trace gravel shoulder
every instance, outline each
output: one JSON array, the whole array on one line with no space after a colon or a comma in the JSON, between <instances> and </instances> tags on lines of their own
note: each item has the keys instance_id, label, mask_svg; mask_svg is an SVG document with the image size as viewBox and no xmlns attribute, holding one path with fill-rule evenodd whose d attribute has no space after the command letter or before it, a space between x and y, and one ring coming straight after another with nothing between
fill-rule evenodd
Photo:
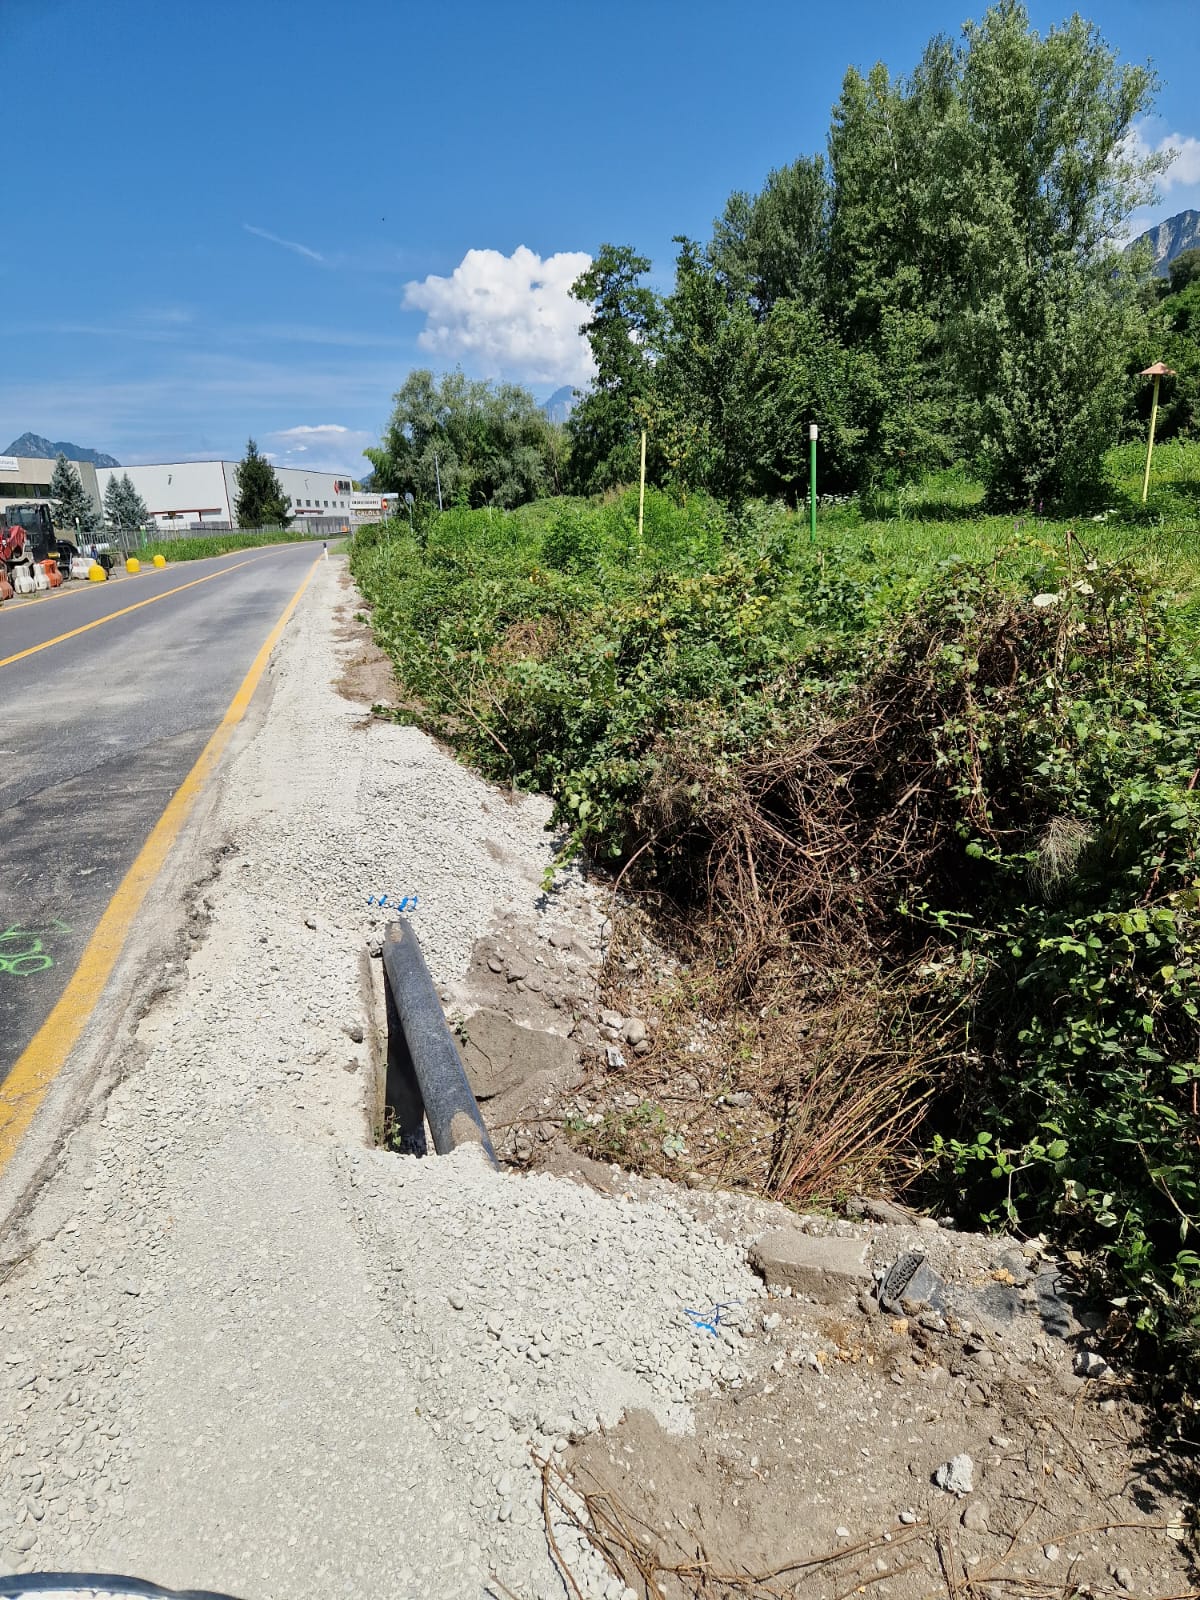
<instances>
[{"instance_id":1,"label":"gravel shoulder","mask_svg":"<svg viewBox=\"0 0 1200 1600\"><path fill-rule=\"evenodd\" d=\"M142 1013L110 1045L106 1094L82 1121L26 1220L27 1247L0 1285L0 1569L111 1570L263 1600L337 1596L626 1597L635 1566L603 1561L578 1521L577 1489L597 1489L650 1527L665 1594L696 1593L670 1566L821 1558L801 1575L805 1593L945 1594L945 1549L957 1563L954 1593L994 1592L1184 1594L1191 1588L1182 1498L1138 1444L1140 1416L1117 1375L1074 1371L1089 1332L1058 1293L1055 1265L1005 1242L959 1237L886 1212L856 1225L620 1173L562 1151L548 1113L572 1075L580 1032L607 1046L621 1032L594 1008L606 902L574 872L541 889L553 848L541 799L505 797L416 731L368 716L386 687L353 619L358 600L339 560L321 565L274 658L270 707L226 766L203 825L207 864L183 909L182 952L160 949ZM378 965L366 953L383 928L378 895L419 897L413 919L475 1074L489 1072L487 1116L543 1170L491 1172L473 1149L423 1162L378 1149ZM877 1310L876 1272L908 1251L924 1255L948 1289L945 1310ZM964 1453L974 1461L970 1496L934 1487L938 1466ZM547 1538L541 1462L563 1499L549 1498L557 1561ZM779 1277L816 1248L824 1277Z\"/></svg>"},{"instance_id":2,"label":"gravel shoulder","mask_svg":"<svg viewBox=\"0 0 1200 1600\"><path fill-rule=\"evenodd\" d=\"M378 1087L371 1059L374 1007L363 948L386 919L367 900L418 893L421 938L436 979L454 982L497 914L544 915L540 879L551 853L544 803L503 798L414 730L370 719L334 687L355 652L342 562L321 566L274 659L270 713L226 769L205 827L213 875L194 892L184 961L160 953L159 996L114 1047L116 1087L79 1127L25 1224L29 1247L0 1288L0 1559L15 1569L123 1570L176 1586L220 1587L249 1596L477 1594L491 1569L523 1594L561 1594L547 1550L530 1447L557 1448L631 1406L648 1407L667 1428L687 1426L693 1389L741 1371L733 1346L711 1351L675 1307L756 1295L742 1251L665 1205L614 1204L565 1179L493 1175L469 1151L444 1161L412 1162L373 1148Z\"/></svg>"}]
</instances>

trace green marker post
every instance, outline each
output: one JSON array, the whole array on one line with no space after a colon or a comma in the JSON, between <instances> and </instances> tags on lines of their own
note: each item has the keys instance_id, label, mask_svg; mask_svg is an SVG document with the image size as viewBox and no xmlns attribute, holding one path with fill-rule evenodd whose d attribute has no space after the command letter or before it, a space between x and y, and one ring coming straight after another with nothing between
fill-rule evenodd
<instances>
[{"instance_id":1,"label":"green marker post","mask_svg":"<svg viewBox=\"0 0 1200 1600\"><path fill-rule=\"evenodd\" d=\"M809 428L810 450L810 481L809 490L810 512L810 546L816 545L817 505L816 477L818 426L812 423Z\"/></svg>"}]
</instances>

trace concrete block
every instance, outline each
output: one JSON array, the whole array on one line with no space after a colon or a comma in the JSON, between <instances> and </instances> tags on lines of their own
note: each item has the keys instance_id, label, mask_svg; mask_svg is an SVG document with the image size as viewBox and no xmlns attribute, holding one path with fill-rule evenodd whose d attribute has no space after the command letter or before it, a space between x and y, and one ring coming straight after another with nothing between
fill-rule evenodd
<instances>
[{"instance_id":1,"label":"concrete block","mask_svg":"<svg viewBox=\"0 0 1200 1600\"><path fill-rule=\"evenodd\" d=\"M794 1294L803 1295L826 1304L835 1304L854 1297L874 1282L867 1255L867 1239L810 1236L793 1229L776 1229L769 1232L753 1246L749 1254L750 1265L765 1281L770 1288L790 1288Z\"/></svg>"}]
</instances>

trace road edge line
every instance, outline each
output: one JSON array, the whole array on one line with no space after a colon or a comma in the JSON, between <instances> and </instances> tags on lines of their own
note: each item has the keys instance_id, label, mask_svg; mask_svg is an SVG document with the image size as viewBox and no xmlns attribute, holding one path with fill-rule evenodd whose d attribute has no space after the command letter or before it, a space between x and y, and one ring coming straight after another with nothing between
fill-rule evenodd
<instances>
[{"instance_id":1,"label":"road edge line","mask_svg":"<svg viewBox=\"0 0 1200 1600\"><path fill-rule=\"evenodd\" d=\"M5 1172L33 1118L91 1018L121 954L138 913L236 728L244 717L272 654L321 561L319 555L264 642L214 733L164 809L101 916L68 983L53 1008L0 1085L0 1178Z\"/></svg>"},{"instance_id":2,"label":"road edge line","mask_svg":"<svg viewBox=\"0 0 1200 1600\"><path fill-rule=\"evenodd\" d=\"M80 635L96 627L190 588L216 579L253 562L257 558L253 557L216 572L154 595L113 612L4 658L0 658L0 668L13 664L45 649Z\"/></svg>"}]
</instances>

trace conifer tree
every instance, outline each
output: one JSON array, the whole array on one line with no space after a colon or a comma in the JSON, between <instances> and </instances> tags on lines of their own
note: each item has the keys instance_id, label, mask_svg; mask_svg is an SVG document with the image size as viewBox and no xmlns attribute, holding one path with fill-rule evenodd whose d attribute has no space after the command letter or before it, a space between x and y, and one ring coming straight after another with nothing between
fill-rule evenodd
<instances>
[{"instance_id":1,"label":"conifer tree","mask_svg":"<svg viewBox=\"0 0 1200 1600\"><path fill-rule=\"evenodd\" d=\"M239 528L274 527L286 528L290 519L287 499L274 469L269 461L259 452L256 442L251 437L248 441L246 456L237 468L237 487L236 512Z\"/></svg>"},{"instance_id":2,"label":"conifer tree","mask_svg":"<svg viewBox=\"0 0 1200 1600\"><path fill-rule=\"evenodd\" d=\"M99 517L93 500L84 488L76 467L61 452L56 458L50 489L50 497L54 503L53 514L55 525L65 534L72 537L93 532L99 526Z\"/></svg>"}]
</instances>

